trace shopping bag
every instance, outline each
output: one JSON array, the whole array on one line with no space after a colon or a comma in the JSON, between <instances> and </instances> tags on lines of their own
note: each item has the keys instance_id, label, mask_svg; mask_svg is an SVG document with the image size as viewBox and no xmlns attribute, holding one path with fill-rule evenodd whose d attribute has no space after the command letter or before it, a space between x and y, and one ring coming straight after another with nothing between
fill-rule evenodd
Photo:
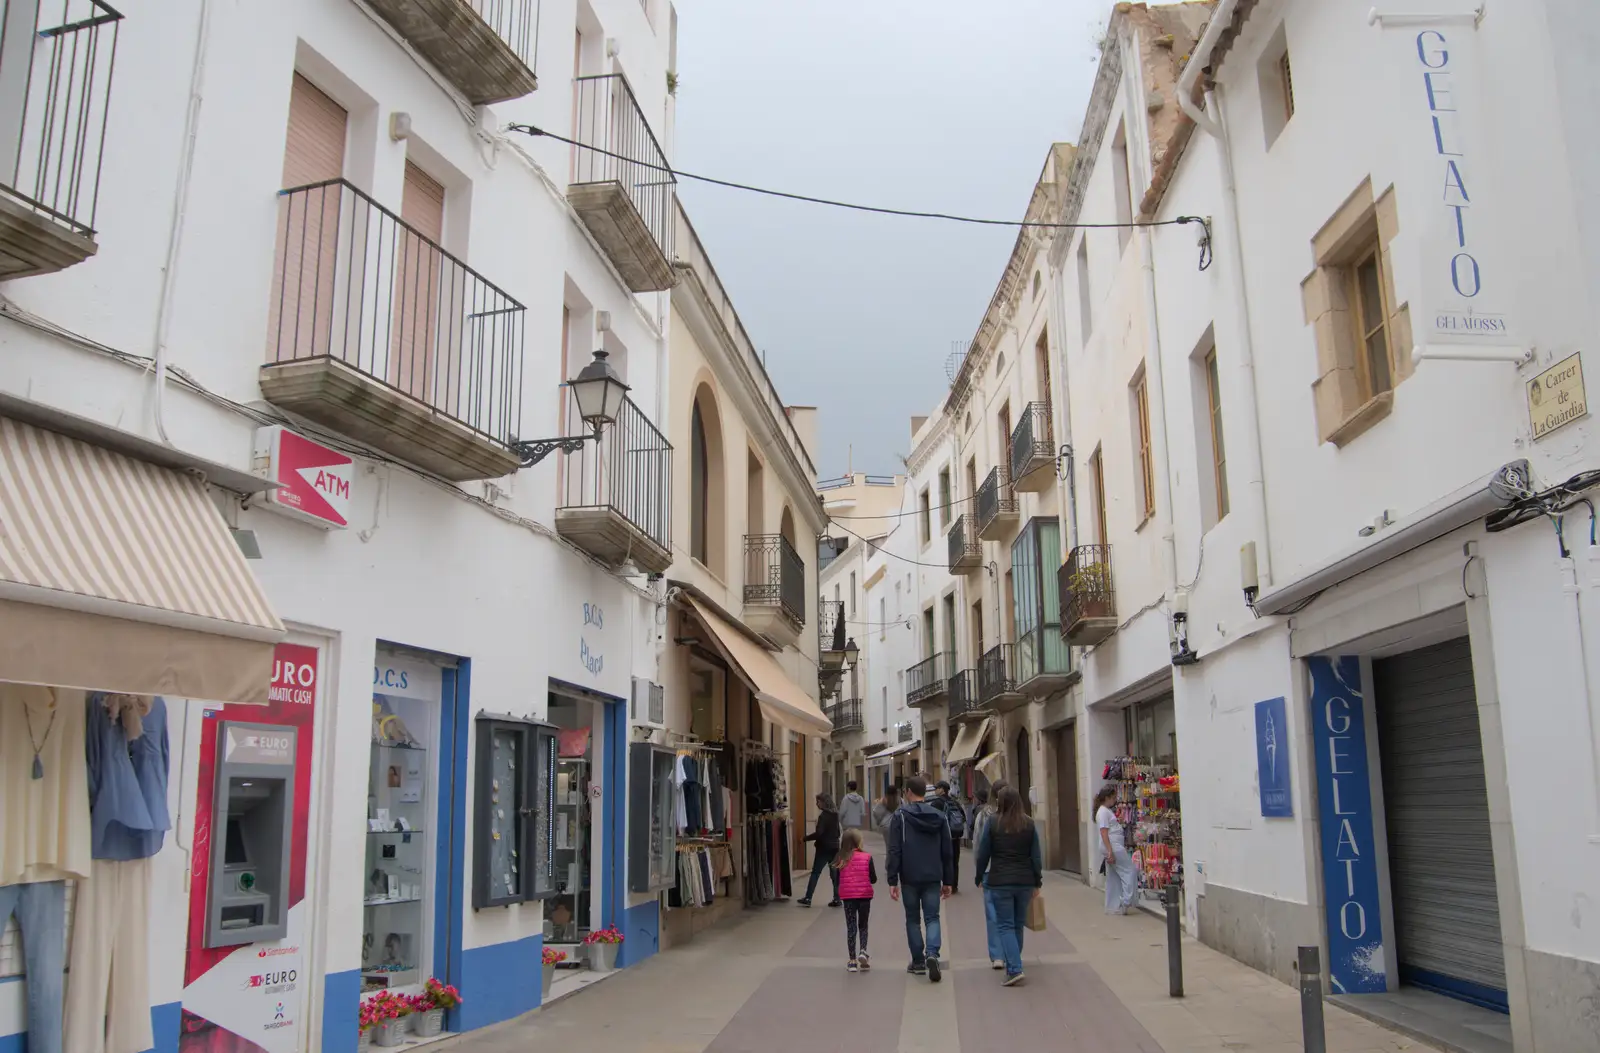
<instances>
[{"instance_id":1,"label":"shopping bag","mask_svg":"<svg viewBox=\"0 0 1600 1053\"><path fill-rule=\"evenodd\" d=\"M1029 905L1027 918L1025 923L1028 930L1037 932L1045 930L1046 924L1045 904L1041 892L1036 892Z\"/></svg>"}]
</instances>

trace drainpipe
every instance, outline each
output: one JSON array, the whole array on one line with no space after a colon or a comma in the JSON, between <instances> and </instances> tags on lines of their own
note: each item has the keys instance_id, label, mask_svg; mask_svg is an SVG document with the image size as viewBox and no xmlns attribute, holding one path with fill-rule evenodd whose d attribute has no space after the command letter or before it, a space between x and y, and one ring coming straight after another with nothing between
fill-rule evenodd
<instances>
[{"instance_id":1,"label":"drainpipe","mask_svg":"<svg viewBox=\"0 0 1600 1053\"><path fill-rule=\"evenodd\" d=\"M1240 452L1247 486L1249 511L1255 535L1261 540L1256 552L1258 576L1263 586L1271 581L1271 545L1266 503L1258 393L1253 357L1252 323L1242 255L1242 242L1236 184L1228 135L1214 91L1205 92L1205 110L1198 108L1192 99L1194 89L1215 45L1231 22L1238 0L1219 0L1210 22L1178 80L1176 91L1179 106L1200 128L1217 140L1223 188L1223 222L1233 243L1231 252L1226 252L1240 325L1237 336L1238 363L1243 390L1249 395L1240 402L1246 419L1240 433L1245 445Z\"/></svg>"}]
</instances>

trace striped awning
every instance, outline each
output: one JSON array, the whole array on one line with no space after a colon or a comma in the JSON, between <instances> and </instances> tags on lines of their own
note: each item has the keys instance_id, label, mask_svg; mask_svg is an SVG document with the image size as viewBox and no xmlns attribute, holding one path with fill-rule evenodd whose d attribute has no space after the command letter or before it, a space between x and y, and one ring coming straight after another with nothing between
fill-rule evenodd
<instances>
[{"instance_id":1,"label":"striped awning","mask_svg":"<svg viewBox=\"0 0 1600 1053\"><path fill-rule=\"evenodd\" d=\"M230 702L265 703L272 676L273 644L285 634L201 480L46 430L0 416L0 680Z\"/></svg>"}]
</instances>

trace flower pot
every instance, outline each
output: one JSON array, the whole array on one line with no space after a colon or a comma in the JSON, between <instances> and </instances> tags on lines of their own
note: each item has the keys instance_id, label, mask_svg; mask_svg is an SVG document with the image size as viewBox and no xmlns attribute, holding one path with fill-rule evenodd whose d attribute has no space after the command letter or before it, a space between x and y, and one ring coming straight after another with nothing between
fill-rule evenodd
<instances>
[{"instance_id":1,"label":"flower pot","mask_svg":"<svg viewBox=\"0 0 1600 1053\"><path fill-rule=\"evenodd\" d=\"M403 1041L405 1034L405 1017L383 1021L371 1028L372 1044L378 1047L391 1047L399 1045Z\"/></svg>"},{"instance_id":2,"label":"flower pot","mask_svg":"<svg viewBox=\"0 0 1600 1053\"><path fill-rule=\"evenodd\" d=\"M357 1047L358 1051L364 1051L371 1048L373 1035L371 1029L359 1031L358 1043Z\"/></svg>"},{"instance_id":3,"label":"flower pot","mask_svg":"<svg viewBox=\"0 0 1600 1053\"><path fill-rule=\"evenodd\" d=\"M412 1034L420 1038L428 1038L436 1036L442 1032L445 1010L441 1008L436 1008L414 1014L409 1018L412 1022L411 1029Z\"/></svg>"},{"instance_id":4,"label":"flower pot","mask_svg":"<svg viewBox=\"0 0 1600 1053\"><path fill-rule=\"evenodd\" d=\"M551 996L553 982L557 969L556 965L547 964L542 966L542 993L541 1002L548 1002Z\"/></svg>"},{"instance_id":5,"label":"flower pot","mask_svg":"<svg viewBox=\"0 0 1600 1053\"><path fill-rule=\"evenodd\" d=\"M615 967L615 962L618 945L610 943L595 943L586 945L590 970L599 973L611 972Z\"/></svg>"}]
</instances>

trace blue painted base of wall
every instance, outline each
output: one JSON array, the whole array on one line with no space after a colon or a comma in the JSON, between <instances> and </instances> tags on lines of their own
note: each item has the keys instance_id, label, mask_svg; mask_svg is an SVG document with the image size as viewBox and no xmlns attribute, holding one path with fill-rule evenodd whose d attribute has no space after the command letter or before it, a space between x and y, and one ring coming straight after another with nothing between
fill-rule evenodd
<instances>
[{"instance_id":1,"label":"blue painted base of wall","mask_svg":"<svg viewBox=\"0 0 1600 1053\"><path fill-rule=\"evenodd\" d=\"M359 1008L361 999L361 977L358 969L334 973L325 975L322 1020L321 1053L349 1053L358 1047Z\"/></svg>"},{"instance_id":2,"label":"blue painted base of wall","mask_svg":"<svg viewBox=\"0 0 1600 1053\"><path fill-rule=\"evenodd\" d=\"M461 1008L448 1016L447 1027L453 1031L468 1031L498 1023L538 1008L542 998L542 936L532 936L520 940L465 949L459 986L464 1000Z\"/></svg>"},{"instance_id":3,"label":"blue painted base of wall","mask_svg":"<svg viewBox=\"0 0 1600 1053\"><path fill-rule=\"evenodd\" d=\"M640 963L659 951L660 941L660 911L658 902L652 901L629 908L624 911L622 927L624 940L618 952L617 963L620 968Z\"/></svg>"},{"instance_id":4,"label":"blue painted base of wall","mask_svg":"<svg viewBox=\"0 0 1600 1053\"><path fill-rule=\"evenodd\" d=\"M151 1008L152 1026L154 1045L148 1053L177 1053L181 1023L181 1003L168 1003ZM27 1032L0 1036L0 1053L27 1053Z\"/></svg>"}]
</instances>

